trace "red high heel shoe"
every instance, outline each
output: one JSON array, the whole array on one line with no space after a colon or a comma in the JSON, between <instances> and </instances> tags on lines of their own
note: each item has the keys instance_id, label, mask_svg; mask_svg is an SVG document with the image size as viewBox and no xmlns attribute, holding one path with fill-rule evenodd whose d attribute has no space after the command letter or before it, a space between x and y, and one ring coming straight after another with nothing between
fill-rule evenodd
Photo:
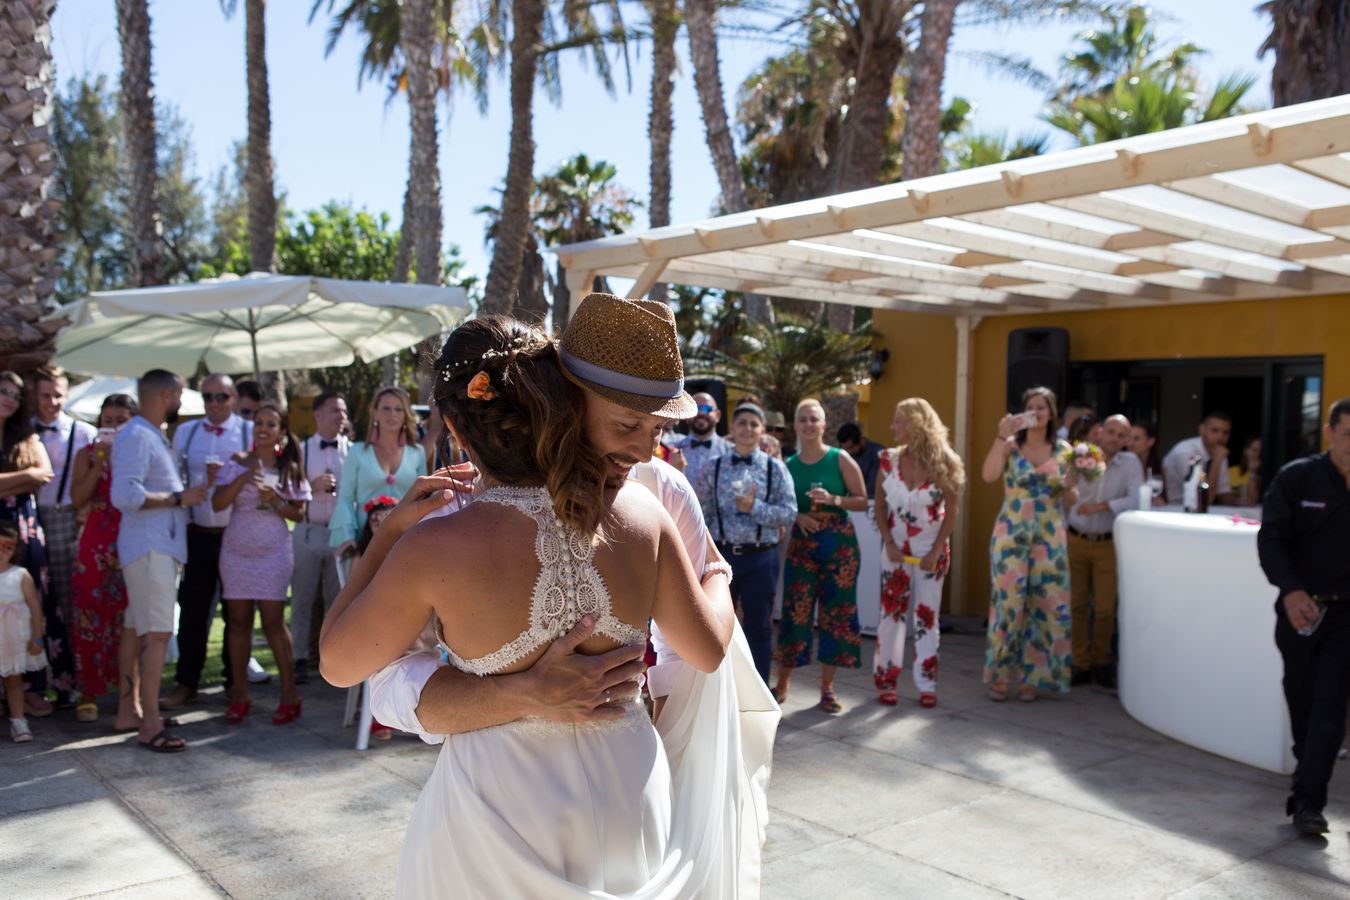
<instances>
[{"instance_id":1,"label":"red high heel shoe","mask_svg":"<svg viewBox=\"0 0 1350 900\"><path fill-rule=\"evenodd\" d=\"M271 722L275 725L282 725L289 724L300 718L302 710L302 701L298 701L293 704L279 704L273 714Z\"/></svg>"},{"instance_id":2,"label":"red high heel shoe","mask_svg":"<svg viewBox=\"0 0 1350 900\"><path fill-rule=\"evenodd\" d=\"M236 725L241 723L249 714L251 709L251 700L228 704L224 719L227 724Z\"/></svg>"}]
</instances>

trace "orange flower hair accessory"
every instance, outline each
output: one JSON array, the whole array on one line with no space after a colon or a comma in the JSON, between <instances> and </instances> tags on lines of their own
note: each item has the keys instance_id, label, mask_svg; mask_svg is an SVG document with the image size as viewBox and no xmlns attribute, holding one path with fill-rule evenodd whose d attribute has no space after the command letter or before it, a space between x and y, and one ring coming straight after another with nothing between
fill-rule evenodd
<instances>
[{"instance_id":1,"label":"orange flower hair accessory","mask_svg":"<svg viewBox=\"0 0 1350 900\"><path fill-rule=\"evenodd\" d=\"M486 371L479 371L468 383L466 390L467 398L483 401L492 401L498 396L492 388L489 375Z\"/></svg>"}]
</instances>

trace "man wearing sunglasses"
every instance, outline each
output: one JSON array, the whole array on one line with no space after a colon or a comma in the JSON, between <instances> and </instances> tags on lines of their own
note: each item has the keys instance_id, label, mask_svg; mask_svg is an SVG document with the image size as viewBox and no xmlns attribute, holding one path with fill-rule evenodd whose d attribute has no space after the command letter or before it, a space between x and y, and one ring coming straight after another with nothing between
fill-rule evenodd
<instances>
[{"instance_id":1,"label":"man wearing sunglasses","mask_svg":"<svg viewBox=\"0 0 1350 900\"><path fill-rule=\"evenodd\" d=\"M230 518L230 510L216 512L206 503L190 509L187 537L187 558L178 592L180 612L177 640L179 651L175 688L161 704L166 709L176 709L196 699L205 659L215 599L220 582L219 559L224 530ZM174 433L173 450L185 483L190 487L213 484L218 468L237 452L251 450L253 425L236 414L237 390L229 375L212 373L200 383L206 417L181 425ZM227 678L231 667L226 663Z\"/></svg>"},{"instance_id":2,"label":"man wearing sunglasses","mask_svg":"<svg viewBox=\"0 0 1350 900\"><path fill-rule=\"evenodd\" d=\"M691 484L697 485L704 469L712 460L730 452L733 445L715 431L721 416L716 400L708 393L697 393L692 396L697 408L695 416L688 420L690 432L678 445L686 461L684 473Z\"/></svg>"}]
</instances>

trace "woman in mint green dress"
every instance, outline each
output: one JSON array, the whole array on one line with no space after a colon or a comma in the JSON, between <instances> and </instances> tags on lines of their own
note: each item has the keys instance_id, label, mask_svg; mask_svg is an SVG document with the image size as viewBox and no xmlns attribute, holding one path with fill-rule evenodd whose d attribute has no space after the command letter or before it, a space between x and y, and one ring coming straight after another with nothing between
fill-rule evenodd
<instances>
[{"instance_id":1,"label":"woman in mint green dress","mask_svg":"<svg viewBox=\"0 0 1350 900\"><path fill-rule=\"evenodd\" d=\"M787 697L792 669L810 663L813 632L818 631L817 658L821 665L821 709L832 714L843 711L832 686L836 667L857 668L861 667L861 635L857 609L856 588L860 559L858 541L847 511L865 511L868 503L861 470L849 454L824 445L825 414L818 400L805 400L797 406L794 423L799 451L786 462L795 487L799 513L791 530L784 581L783 604L776 656L780 664L775 696L781 704Z\"/></svg>"},{"instance_id":2,"label":"woman in mint green dress","mask_svg":"<svg viewBox=\"0 0 1350 900\"><path fill-rule=\"evenodd\" d=\"M1038 424L1019 430L1016 416L1006 415L999 423L998 435L984 462L982 476L987 483L1003 477L1006 498L994 525L990 550L992 598L988 620L986 661L983 680L989 685L989 698L998 702L1008 699L1011 684L1016 683L1020 701L1035 701L1037 688L1061 692L1068 691L1071 676L1070 597L1065 512L1077 499L1077 475L1066 468L1059 455L1065 444L1054 439L1058 419L1053 391L1034 386L1023 394L1024 411L1037 414Z\"/></svg>"}]
</instances>

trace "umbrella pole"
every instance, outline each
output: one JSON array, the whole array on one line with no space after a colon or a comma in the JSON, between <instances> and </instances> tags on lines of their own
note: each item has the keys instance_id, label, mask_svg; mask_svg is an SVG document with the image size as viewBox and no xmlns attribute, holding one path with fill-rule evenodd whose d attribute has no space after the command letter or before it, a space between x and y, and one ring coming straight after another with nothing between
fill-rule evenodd
<instances>
[{"instance_id":1,"label":"umbrella pole","mask_svg":"<svg viewBox=\"0 0 1350 900\"><path fill-rule=\"evenodd\" d=\"M252 354L254 381L261 385L260 367L259 363L257 345L257 332L255 314L254 309L249 309L249 332Z\"/></svg>"}]
</instances>

